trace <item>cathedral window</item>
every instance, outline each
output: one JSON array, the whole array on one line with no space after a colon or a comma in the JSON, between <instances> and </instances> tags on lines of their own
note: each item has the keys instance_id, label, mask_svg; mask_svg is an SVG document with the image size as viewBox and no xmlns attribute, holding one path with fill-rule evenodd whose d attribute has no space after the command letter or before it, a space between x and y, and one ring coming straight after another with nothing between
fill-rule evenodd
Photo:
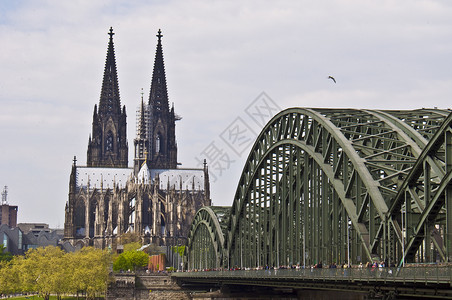
<instances>
[{"instance_id":1,"label":"cathedral window","mask_svg":"<svg viewBox=\"0 0 452 300\"><path fill-rule=\"evenodd\" d=\"M107 135L106 141L105 144L105 150L106 152L113 151L113 135L111 131L109 131Z\"/></svg>"},{"instance_id":2,"label":"cathedral window","mask_svg":"<svg viewBox=\"0 0 452 300\"><path fill-rule=\"evenodd\" d=\"M161 235L164 236L165 236L165 232L166 232L165 228L166 226L165 221L163 216L161 216Z\"/></svg>"},{"instance_id":3,"label":"cathedral window","mask_svg":"<svg viewBox=\"0 0 452 300\"><path fill-rule=\"evenodd\" d=\"M165 207L163 203L164 202L160 202L160 212L163 214L165 214Z\"/></svg>"},{"instance_id":4,"label":"cathedral window","mask_svg":"<svg viewBox=\"0 0 452 300\"><path fill-rule=\"evenodd\" d=\"M75 231L75 236L78 237L84 237L85 235L85 212L86 214L84 200L79 198L75 205L74 218L74 222L76 233Z\"/></svg>"},{"instance_id":5,"label":"cathedral window","mask_svg":"<svg viewBox=\"0 0 452 300\"><path fill-rule=\"evenodd\" d=\"M156 153L160 153L161 148L161 144L160 135L157 135L156 141L156 145L155 149Z\"/></svg>"}]
</instances>

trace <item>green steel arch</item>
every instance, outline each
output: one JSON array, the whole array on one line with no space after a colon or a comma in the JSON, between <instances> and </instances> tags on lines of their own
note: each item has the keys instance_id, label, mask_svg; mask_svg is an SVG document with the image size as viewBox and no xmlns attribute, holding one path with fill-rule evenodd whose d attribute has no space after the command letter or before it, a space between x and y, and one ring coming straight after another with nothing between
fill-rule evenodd
<instances>
[{"instance_id":1,"label":"green steel arch","mask_svg":"<svg viewBox=\"0 0 452 300\"><path fill-rule=\"evenodd\" d=\"M221 267L223 263L224 232L226 228L227 221L231 207L220 207L212 206L210 207L203 207L196 213L190 229L188 240L188 257L189 269L217 269Z\"/></svg>"},{"instance_id":2,"label":"green steel arch","mask_svg":"<svg viewBox=\"0 0 452 300\"><path fill-rule=\"evenodd\" d=\"M452 261L452 255L452 127L452 114L450 114L431 135L429 141L393 200L389 212L390 219L389 226L392 232L398 235L398 239L404 246L402 259L410 261L435 261L439 258L443 261ZM405 234L398 226L403 218L405 225Z\"/></svg>"},{"instance_id":3,"label":"green steel arch","mask_svg":"<svg viewBox=\"0 0 452 300\"><path fill-rule=\"evenodd\" d=\"M411 261L431 261L435 252L445 261L451 248L447 232L452 232L450 214L452 208L445 209L452 201L448 201L451 174L448 170L452 164L449 111L426 109L410 111L388 111L345 109L320 109L292 108L280 112L264 128L257 139L245 164L234 199L224 239L224 267L252 267L297 264L309 265L320 262L353 263L369 261L376 258L398 263L405 258Z\"/></svg>"}]
</instances>

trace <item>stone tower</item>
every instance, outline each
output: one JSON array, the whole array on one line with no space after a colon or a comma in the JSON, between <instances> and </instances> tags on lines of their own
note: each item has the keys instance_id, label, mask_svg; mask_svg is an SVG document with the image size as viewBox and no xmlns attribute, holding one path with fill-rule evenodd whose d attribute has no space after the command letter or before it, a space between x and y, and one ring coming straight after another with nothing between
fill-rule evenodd
<instances>
[{"instance_id":1,"label":"stone tower","mask_svg":"<svg viewBox=\"0 0 452 300\"><path fill-rule=\"evenodd\" d=\"M137 136L134 142L135 150L134 169L136 175L145 161L151 169L175 169L177 166L177 145L175 135L175 121L180 119L174 112L174 107L169 108L169 104L161 40L162 36L160 29L157 36L158 40L157 47L152 78L148 105L144 105L143 100L142 101L139 118L137 126Z\"/></svg>"},{"instance_id":2,"label":"stone tower","mask_svg":"<svg viewBox=\"0 0 452 300\"><path fill-rule=\"evenodd\" d=\"M87 154L87 167L107 167L126 168L128 164L128 148L126 132L127 127L125 105L121 110L121 105L119 91L115 55L113 41L113 31L110 27L110 35L102 85L99 106L95 105L94 108L92 128L92 134L89 139Z\"/></svg>"}]
</instances>

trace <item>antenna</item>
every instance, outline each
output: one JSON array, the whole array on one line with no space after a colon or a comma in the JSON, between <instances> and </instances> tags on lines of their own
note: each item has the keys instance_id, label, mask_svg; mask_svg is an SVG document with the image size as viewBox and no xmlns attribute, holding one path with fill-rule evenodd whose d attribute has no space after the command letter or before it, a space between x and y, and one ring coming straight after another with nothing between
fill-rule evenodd
<instances>
[{"instance_id":1,"label":"antenna","mask_svg":"<svg viewBox=\"0 0 452 300\"><path fill-rule=\"evenodd\" d=\"M7 200L8 190L8 186L4 186L4 189L1 195L2 195L2 205L6 205L8 204Z\"/></svg>"}]
</instances>

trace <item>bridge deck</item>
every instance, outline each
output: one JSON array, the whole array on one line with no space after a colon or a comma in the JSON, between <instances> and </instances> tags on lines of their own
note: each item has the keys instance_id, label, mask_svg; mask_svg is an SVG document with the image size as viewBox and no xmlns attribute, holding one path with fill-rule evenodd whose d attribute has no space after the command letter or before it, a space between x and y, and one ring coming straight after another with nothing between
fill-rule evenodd
<instances>
[{"instance_id":1,"label":"bridge deck","mask_svg":"<svg viewBox=\"0 0 452 300\"><path fill-rule=\"evenodd\" d=\"M186 283L210 283L220 285L237 285L260 286L299 289L332 290L344 290L367 293L377 291L384 293L392 292L399 295L412 296L441 297L445 299L452 299L452 267L406 267L404 268L379 268L359 269L355 268L341 269L290 269L260 270L206 271L173 273L172 277Z\"/></svg>"}]
</instances>

